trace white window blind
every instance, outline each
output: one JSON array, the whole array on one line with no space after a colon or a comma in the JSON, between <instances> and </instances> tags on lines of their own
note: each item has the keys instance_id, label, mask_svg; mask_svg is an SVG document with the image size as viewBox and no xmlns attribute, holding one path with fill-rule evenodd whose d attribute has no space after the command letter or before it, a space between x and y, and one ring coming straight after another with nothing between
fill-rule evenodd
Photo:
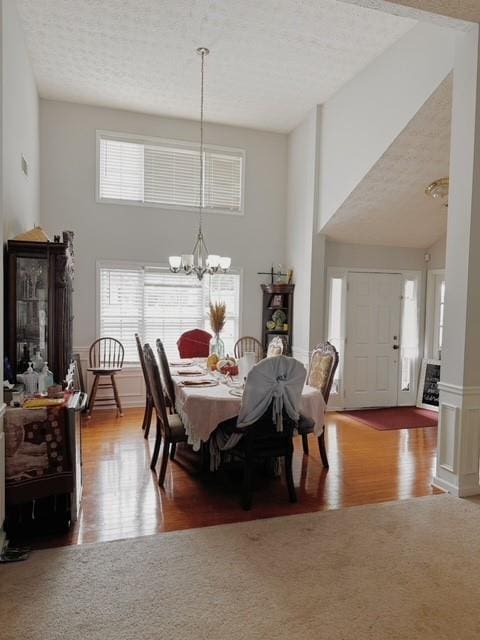
<instances>
[{"instance_id":1,"label":"white window blind","mask_svg":"<svg viewBox=\"0 0 480 640\"><path fill-rule=\"evenodd\" d=\"M98 160L98 197L100 201L122 201L171 208L196 209L199 205L200 179L199 144L161 140L135 138L125 135L97 132ZM245 154L242 150L218 148L213 146L205 145L205 173L202 188L203 205L206 211L238 213L243 213L243 178Z\"/></svg>"},{"instance_id":2,"label":"white window blind","mask_svg":"<svg viewBox=\"0 0 480 640\"><path fill-rule=\"evenodd\" d=\"M168 357L177 359L178 353L176 343L180 335L185 331L196 328L203 328L211 333L208 315L209 301L225 301L227 308L227 322L221 336L225 343L226 352L233 354L233 346L239 334L239 310L240 276L234 273L207 276L200 282L197 278L171 273L167 270L153 266L120 266L99 265L99 337L110 336L119 339L125 347L125 363L138 364L138 356L134 336L135 331L155 349L156 338L162 338Z\"/></svg>"},{"instance_id":3,"label":"white window blind","mask_svg":"<svg viewBox=\"0 0 480 640\"><path fill-rule=\"evenodd\" d=\"M107 336L114 337L121 341L125 349L125 362L132 362L139 361L134 336L136 332L141 333L143 329L143 282L144 276L142 268L133 268L101 269L99 281L100 290L99 327L100 337Z\"/></svg>"}]
</instances>

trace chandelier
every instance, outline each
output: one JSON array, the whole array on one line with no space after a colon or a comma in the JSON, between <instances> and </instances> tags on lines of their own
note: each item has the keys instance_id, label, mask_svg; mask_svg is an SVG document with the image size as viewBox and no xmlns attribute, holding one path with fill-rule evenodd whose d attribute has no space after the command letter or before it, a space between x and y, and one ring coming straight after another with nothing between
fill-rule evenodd
<instances>
[{"instance_id":1,"label":"chandelier","mask_svg":"<svg viewBox=\"0 0 480 640\"><path fill-rule=\"evenodd\" d=\"M436 180L430 184L425 188L425 194L430 196L436 199L441 199L448 198L449 188L449 177L445 177L440 179ZM448 207L448 202L444 205Z\"/></svg>"},{"instance_id":2,"label":"chandelier","mask_svg":"<svg viewBox=\"0 0 480 640\"><path fill-rule=\"evenodd\" d=\"M209 49L204 47L198 47L197 52L201 57L201 83L200 106L200 139L199 158L200 166L199 189L199 225L195 243L191 254L186 254L179 256L170 256L169 261L170 271L177 273L182 271L187 275L195 274L201 281L204 274L226 273L230 267L231 263L231 258L209 253L204 239L202 224L204 205L204 186L205 164L204 139L204 92L205 58L209 53Z\"/></svg>"}]
</instances>

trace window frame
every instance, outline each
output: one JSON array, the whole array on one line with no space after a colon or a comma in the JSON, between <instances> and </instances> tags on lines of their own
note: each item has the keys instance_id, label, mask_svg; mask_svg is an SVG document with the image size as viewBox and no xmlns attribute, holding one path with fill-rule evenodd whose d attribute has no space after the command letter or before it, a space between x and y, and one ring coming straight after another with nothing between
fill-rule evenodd
<instances>
[{"instance_id":1,"label":"window frame","mask_svg":"<svg viewBox=\"0 0 480 640\"><path fill-rule=\"evenodd\" d=\"M95 288L95 337L99 339L100 335L101 319L100 315L101 309L101 269L133 269L156 268L169 271L169 265L164 263L112 260L100 260L96 261ZM243 314L243 285L244 277L243 268L229 269L229 274L239 276L238 297L238 338L242 336ZM140 369L140 363L130 362L126 362L123 368L134 369ZM197 278L194 275L186 276L185 274L184 278Z\"/></svg>"},{"instance_id":2,"label":"window frame","mask_svg":"<svg viewBox=\"0 0 480 640\"><path fill-rule=\"evenodd\" d=\"M100 193L100 142L102 137L122 141L140 144L163 144L181 148L192 149L192 147L201 147L198 142L164 138L137 134L125 133L98 129L96 133L96 139L95 188L95 203L100 204L109 204L136 207L145 207L190 214L199 212L198 206L175 205L165 205L157 203L111 198L101 198ZM204 150L230 154L238 154L242 161L241 166L241 204L239 212L228 209L215 209L203 208L203 214L242 216L245 214L245 184L246 152L243 148L222 146L209 144L204 144Z\"/></svg>"},{"instance_id":3,"label":"window frame","mask_svg":"<svg viewBox=\"0 0 480 640\"><path fill-rule=\"evenodd\" d=\"M331 267L327 267L327 273L325 295L325 319L324 317L326 339L335 345L339 354L339 360L335 376L336 380L336 389L332 388L329 401L329 406L334 410L337 408L343 408L343 404L345 395L344 384L344 370L345 356L346 334L346 321L347 283L348 269ZM332 296L332 286L333 280L341 280L340 301L340 331L338 336L331 335L331 328L330 323Z\"/></svg>"},{"instance_id":4,"label":"window frame","mask_svg":"<svg viewBox=\"0 0 480 640\"><path fill-rule=\"evenodd\" d=\"M432 269L428 270L427 279L426 314L426 323L425 340L424 357L427 359L441 360L441 351L439 347L440 294L442 280L445 283L446 275L445 269Z\"/></svg>"}]
</instances>

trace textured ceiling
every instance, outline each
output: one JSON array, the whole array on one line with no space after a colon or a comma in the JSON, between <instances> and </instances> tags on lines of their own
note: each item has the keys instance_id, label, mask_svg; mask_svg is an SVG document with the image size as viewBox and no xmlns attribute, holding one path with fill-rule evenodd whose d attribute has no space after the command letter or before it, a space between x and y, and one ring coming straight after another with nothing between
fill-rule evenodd
<instances>
[{"instance_id":1,"label":"textured ceiling","mask_svg":"<svg viewBox=\"0 0 480 640\"><path fill-rule=\"evenodd\" d=\"M360 244L426 248L433 244L446 232L447 210L442 203L424 195L424 188L434 180L449 175L450 130L452 95L452 79L450 75L432 95L360 184L352 193L322 230L329 238L337 241Z\"/></svg>"},{"instance_id":2,"label":"textured ceiling","mask_svg":"<svg viewBox=\"0 0 480 640\"><path fill-rule=\"evenodd\" d=\"M213 51L207 60L207 89L206 118L211 121L286 132L294 128L314 105L323 103L363 68L416 24L414 20L331 0L17 0L40 94L46 98L93 104L185 118L198 118L199 59L194 50L202 44Z\"/></svg>"},{"instance_id":3,"label":"textured ceiling","mask_svg":"<svg viewBox=\"0 0 480 640\"><path fill-rule=\"evenodd\" d=\"M386 12L395 15L409 17L418 20L432 22L442 26L465 30L471 28L473 22L480 22L480 0L340 0L353 5Z\"/></svg>"},{"instance_id":4,"label":"textured ceiling","mask_svg":"<svg viewBox=\"0 0 480 640\"><path fill-rule=\"evenodd\" d=\"M479 0L387 0L389 3L398 4L428 12L436 13L447 16L473 22L480 22L480 4Z\"/></svg>"}]
</instances>

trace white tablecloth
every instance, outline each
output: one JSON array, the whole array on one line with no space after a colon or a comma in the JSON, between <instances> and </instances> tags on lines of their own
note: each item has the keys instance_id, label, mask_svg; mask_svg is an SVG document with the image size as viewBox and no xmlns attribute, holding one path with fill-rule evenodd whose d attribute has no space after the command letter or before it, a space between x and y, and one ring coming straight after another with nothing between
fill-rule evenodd
<instances>
[{"instance_id":1,"label":"white tablecloth","mask_svg":"<svg viewBox=\"0 0 480 640\"><path fill-rule=\"evenodd\" d=\"M230 387L220 382L217 386L196 388L178 385L180 378L174 377L176 396L176 408L184 424L188 437L188 442L193 446L194 450L198 450L203 442L207 442L210 436L220 422L238 416L242 398L229 394ZM325 404L321 392L315 388L305 385L302 394L301 413L315 421L315 433L320 435L324 422Z\"/></svg>"}]
</instances>

